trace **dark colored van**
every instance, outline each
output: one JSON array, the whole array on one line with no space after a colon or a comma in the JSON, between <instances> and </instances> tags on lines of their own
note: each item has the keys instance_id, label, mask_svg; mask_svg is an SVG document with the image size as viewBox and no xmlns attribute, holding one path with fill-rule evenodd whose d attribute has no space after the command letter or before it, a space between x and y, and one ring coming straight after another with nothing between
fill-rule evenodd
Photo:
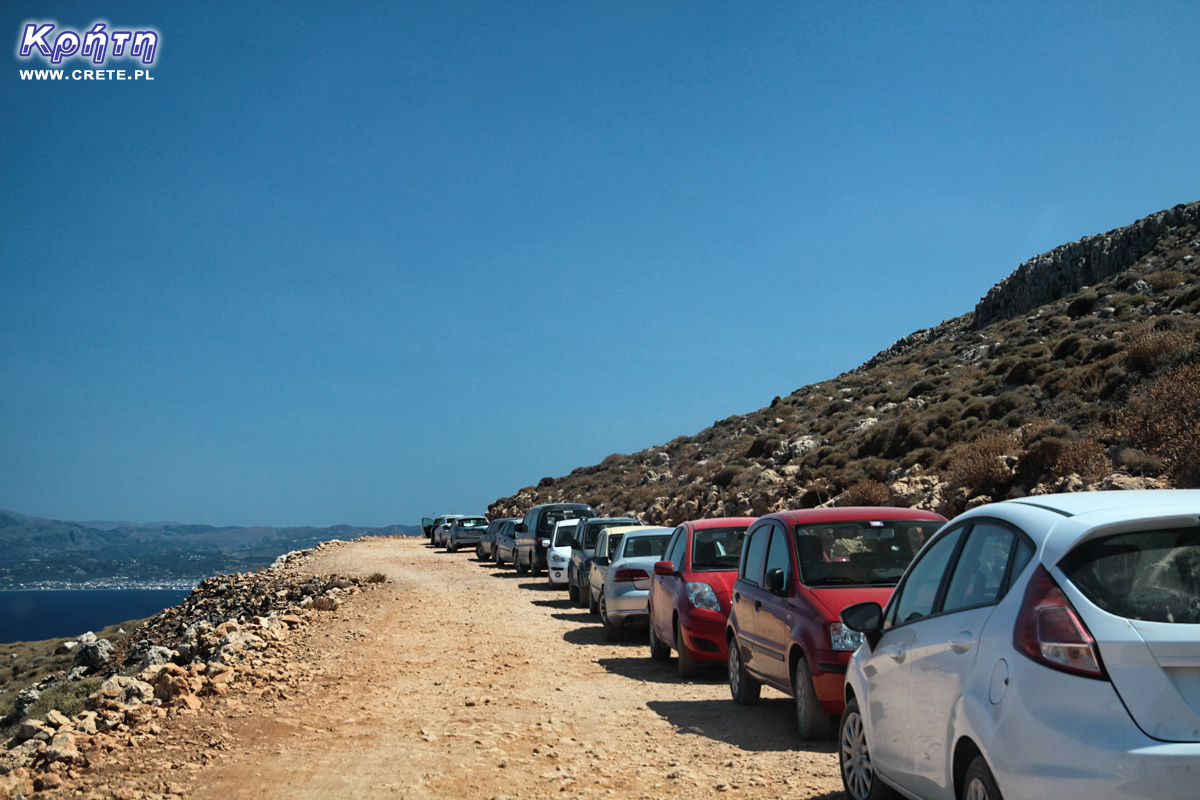
<instances>
[{"instance_id":1,"label":"dark colored van","mask_svg":"<svg viewBox=\"0 0 1200 800\"><path fill-rule=\"evenodd\" d=\"M516 535L516 546L513 556L513 564L519 574L531 570L535 576L547 567L547 553L551 544L550 540L557 522L567 519L587 519L596 517L594 509L590 505L573 503L556 503L534 506L515 527Z\"/></svg>"}]
</instances>

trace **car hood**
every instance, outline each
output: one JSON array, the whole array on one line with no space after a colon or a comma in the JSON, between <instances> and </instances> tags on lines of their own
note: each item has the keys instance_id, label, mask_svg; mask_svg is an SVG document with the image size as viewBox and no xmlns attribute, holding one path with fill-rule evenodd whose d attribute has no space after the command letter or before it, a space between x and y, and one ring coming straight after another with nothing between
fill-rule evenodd
<instances>
[{"instance_id":1,"label":"car hood","mask_svg":"<svg viewBox=\"0 0 1200 800\"><path fill-rule=\"evenodd\" d=\"M893 592L895 587L873 587L849 586L847 587L806 587L807 594L818 605L826 610L829 621L838 620L843 609L851 605L863 602L875 602L885 607Z\"/></svg>"}]
</instances>

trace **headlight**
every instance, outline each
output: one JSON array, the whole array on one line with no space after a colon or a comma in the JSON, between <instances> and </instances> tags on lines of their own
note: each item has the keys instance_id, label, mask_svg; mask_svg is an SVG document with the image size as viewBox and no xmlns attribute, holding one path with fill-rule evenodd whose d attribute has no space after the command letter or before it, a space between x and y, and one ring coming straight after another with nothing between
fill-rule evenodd
<instances>
[{"instance_id":1,"label":"headlight","mask_svg":"<svg viewBox=\"0 0 1200 800\"><path fill-rule=\"evenodd\" d=\"M696 608L716 611L720 611L720 603L713 589L709 584L702 582L686 582L685 587L685 592L690 603Z\"/></svg>"},{"instance_id":2,"label":"headlight","mask_svg":"<svg viewBox=\"0 0 1200 800\"><path fill-rule=\"evenodd\" d=\"M552 553L549 558L550 563L557 564L566 564L566 558L561 555L557 553Z\"/></svg>"},{"instance_id":3,"label":"headlight","mask_svg":"<svg viewBox=\"0 0 1200 800\"><path fill-rule=\"evenodd\" d=\"M830 636L833 650L852 652L858 649L864 640L864 635L860 632L852 630L839 621L830 623Z\"/></svg>"}]
</instances>

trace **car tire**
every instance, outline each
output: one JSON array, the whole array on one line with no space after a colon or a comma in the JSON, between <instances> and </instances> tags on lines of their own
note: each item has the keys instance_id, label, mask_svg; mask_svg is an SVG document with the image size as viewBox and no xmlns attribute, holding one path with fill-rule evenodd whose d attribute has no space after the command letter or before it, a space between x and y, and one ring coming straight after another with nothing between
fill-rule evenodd
<instances>
[{"instance_id":1,"label":"car tire","mask_svg":"<svg viewBox=\"0 0 1200 800\"><path fill-rule=\"evenodd\" d=\"M487 560L483 554L482 545L478 544L475 551L477 561L485 561Z\"/></svg>"},{"instance_id":2,"label":"car tire","mask_svg":"<svg viewBox=\"0 0 1200 800\"><path fill-rule=\"evenodd\" d=\"M457 547L452 541L448 541L445 548L447 553L457 553Z\"/></svg>"},{"instance_id":3,"label":"car tire","mask_svg":"<svg viewBox=\"0 0 1200 800\"><path fill-rule=\"evenodd\" d=\"M671 654L671 647L660 640L656 634L653 622L653 613L651 610L649 625L648 624L649 634L650 655L653 660L660 661L665 661L669 659Z\"/></svg>"},{"instance_id":4,"label":"car tire","mask_svg":"<svg viewBox=\"0 0 1200 800\"><path fill-rule=\"evenodd\" d=\"M519 555L519 553L514 553L513 559L513 563L517 573L520 574L524 574L528 571L528 567L521 562Z\"/></svg>"},{"instance_id":5,"label":"car tire","mask_svg":"<svg viewBox=\"0 0 1200 800\"><path fill-rule=\"evenodd\" d=\"M576 601L579 607L588 607L589 604L590 584L579 583L577 586L578 595Z\"/></svg>"},{"instance_id":6,"label":"car tire","mask_svg":"<svg viewBox=\"0 0 1200 800\"><path fill-rule=\"evenodd\" d=\"M761 690L761 683L748 674L741 657L740 648L735 637L729 641L728 656L728 678L732 697L735 703L742 705L752 705L758 701Z\"/></svg>"},{"instance_id":7,"label":"car tire","mask_svg":"<svg viewBox=\"0 0 1200 800\"><path fill-rule=\"evenodd\" d=\"M838 729L838 720L822 709L816 694L811 675L811 671L806 658L799 656L793 670L793 695L800 738L806 740L825 740L834 738Z\"/></svg>"},{"instance_id":8,"label":"car tire","mask_svg":"<svg viewBox=\"0 0 1200 800\"><path fill-rule=\"evenodd\" d=\"M534 576L540 576L542 572L541 565L535 560L531 563L530 568L531 574Z\"/></svg>"},{"instance_id":9,"label":"car tire","mask_svg":"<svg viewBox=\"0 0 1200 800\"><path fill-rule=\"evenodd\" d=\"M845 791L854 800L893 800L899 797L898 793L877 777L867 744L863 718L856 699L852 698L847 704L839 723L839 765Z\"/></svg>"},{"instance_id":10,"label":"car tire","mask_svg":"<svg viewBox=\"0 0 1200 800\"><path fill-rule=\"evenodd\" d=\"M687 649L679 622L677 619L674 625L675 648L677 652L677 669L680 679L691 679L697 676L699 669L697 662L692 657Z\"/></svg>"},{"instance_id":11,"label":"car tire","mask_svg":"<svg viewBox=\"0 0 1200 800\"><path fill-rule=\"evenodd\" d=\"M613 623L609 618L606 611L606 606L605 595L602 593L597 604L602 623L603 623L606 641L611 642L621 641L624 637L624 630L622 626Z\"/></svg>"},{"instance_id":12,"label":"car tire","mask_svg":"<svg viewBox=\"0 0 1200 800\"><path fill-rule=\"evenodd\" d=\"M964 777L963 792L964 800L1002 800L1002 796L994 777L983 756L976 756L969 766Z\"/></svg>"},{"instance_id":13,"label":"car tire","mask_svg":"<svg viewBox=\"0 0 1200 800\"><path fill-rule=\"evenodd\" d=\"M590 585L586 590L587 592L587 603L589 614L596 615L600 613L600 603L598 599L593 596Z\"/></svg>"},{"instance_id":14,"label":"car tire","mask_svg":"<svg viewBox=\"0 0 1200 800\"><path fill-rule=\"evenodd\" d=\"M493 557L494 563L498 566L505 566L505 561L501 559L498 547L493 553Z\"/></svg>"},{"instance_id":15,"label":"car tire","mask_svg":"<svg viewBox=\"0 0 1200 800\"><path fill-rule=\"evenodd\" d=\"M570 569L568 569L567 584L569 599L572 603L577 603L579 599L579 588Z\"/></svg>"}]
</instances>

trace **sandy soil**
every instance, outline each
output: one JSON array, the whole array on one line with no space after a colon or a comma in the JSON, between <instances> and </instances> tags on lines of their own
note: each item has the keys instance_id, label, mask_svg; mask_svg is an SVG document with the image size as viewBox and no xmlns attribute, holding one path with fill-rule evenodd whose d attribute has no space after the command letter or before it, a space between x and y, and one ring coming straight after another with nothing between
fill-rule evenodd
<instances>
[{"instance_id":1,"label":"sandy soil","mask_svg":"<svg viewBox=\"0 0 1200 800\"><path fill-rule=\"evenodd\" d=\"M181 794L198 798L329 797L476 798L576 797L667 798L723 797L842 798L833 743L805 744L795 734L791 700L766 688L757 707L739 708L730 699L723 668L689 683L677 679L674 662L652 662L640 630L622 644L606 644L598 621L540 579L475 561L473 553L449 554L426 547L424 540L382 539L357 542L316 554L306 570L357 575L385 572L390 583L349 599L338 611L324 614L293 640L291 667L249 694L216 700L194 715L175 718L159 738L138 752L115 752L103 772L110 782L124 775L149 795Z\"/></svg>"}]
</instances>

